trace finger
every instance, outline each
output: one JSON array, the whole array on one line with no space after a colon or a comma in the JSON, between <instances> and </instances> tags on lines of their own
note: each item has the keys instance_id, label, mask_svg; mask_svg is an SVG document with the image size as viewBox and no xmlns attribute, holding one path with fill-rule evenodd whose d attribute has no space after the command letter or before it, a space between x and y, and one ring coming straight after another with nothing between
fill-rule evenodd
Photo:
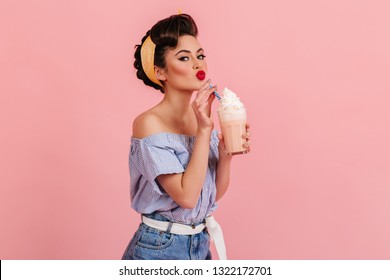
<instances>
[{"instance_id":1,"label":"finger","mask_svg":"<svg viewBox=\"0 0 390 280\"><path fill-rule=\"evenodd\" d=\"M195 99L195 100L204 101L202 100L207 100L212 92L214 91L216 87L212 87L210 88L206 88L202 90L198 91L197 95Z\"/></svg>"},{"instance_id":2,"label":"finger","mask_svg":"<svg viewBox=\"0 0 390 280\"><path fill-rule=\"evenodd\" d=\"M211 79L208 79L201 87L198 91L199 92L204 90L210 87L211 83Z\"/></svg>"},{"instance_id":3,"label":"finger","mask_svg":"<svg viewBox=\"0 0 390 280\"><path fill-rule=\"evenodd\" d=\"M247 139L249 139L251 137L251 133L248 131L246 132L242 135L242 138Z\"/></svg>"},{"instance_id":4,"label":"finger","mask_svg":"<svg viewBox=\"0 0 390 280\"><path fill-rule=\"evenodd\" d=\"M199 98L195 100L194 99L195 108L199 111L200 108L204 106L205 106L206 100L203 99L205 98L201 99L203 98Z\"/></svg>"},{"instance_id":5,"label":"finger","mask_svg":"<svg viewBox=\"0 0 390 280\"><path fill-rule=\"evenodd\" d=\"M211 107L211 103L213 102L214 98L212 92L208 92L203 95L199 96L199 103L205 103L209 105L210 105L210 109Z\"/></svg>"},{"instance_id":6,"label":"finger","mask_svg":"<svg viewBox=\"0 0 390 280\"><path fill-rule=\"evenodd\" d=\"M198 95L193 102L198 108L201 104L206 103L207 103L207 101L209 97L209 95L205 95L204 92L202 95L202 93Z\"/></svg>"},{"instance_id":7,"label":"finger","mask_svg":"<svg viewBox=\"0 0 390 280\"><path fill-rule=\"evenodd\" d=\"M210 118L211 118L211 113L209 107L210 106L206 103L202 104L201 104L199 108L199 112L203 115L203 113L205 117Z\"/></svg>"},{"instance_id":8,"label":"finger","mask_svg":"<svg viewBox=\"0 0 390 280\"><path fill-rule=\"evenodd\" d=\"M209 98L210 104L213 102L216 97L217 96L213 93L216 92L217 92L218 88L216 84L215 86L211 87L210 90L210 94Z\"/></svg>"},{"instance_id":9,"label":"finger","mask_svg":"<svg viewBox=\"0 0 390 280\"><path fill-rule=\"evenodd\" d=\"M218 86L217 85L213 85L215 86L209 87L209 88L211 92L218 91Z\"/></svg>"},{"instance_id":10,"label":"finger","mask_svg":"<svg viewBox=\"0 0 390 280\"><path fill-rule=\"evenodd\" d=\"M212 93L211 93L208 98L207 101L207 107L210 112L211 108L212 104L215 99L215 95Z\"/></svg>"},{"instance_id":11,"label":"finger","mask_svg":"<svg viewBox=\"0 0 390 280\"><path fill-rule=\"evenodd\" d=\"M205 109L207 105L207 103L201 103L198 107L198 112L203 113L207 116L207 113Z\"/></svg>"},{"instance_id":12,"label":"finger","mask_svg":"<svg viewBox=\"0 0 390 280\"><path fill-rule=\"evenodd\" d=\"M249 148L251 147L244 144L243 146L244 150L245 153L249 153L251 149Z\"/></svg>"},{"instance_id":13,"label":"finger","mask_svg":"<svg viewBox=\"0 0 390 280\"><path fill-rule=\"evenodd\" d=\"M248 123L246 123L246 129L249 130L250 126L250 124Z\"/></svg>"},{"instance_id":14,"label":"finger","mask_svg":"<svg viewBox=\"0 0 390 280\"><path fill-rule=\"evenodd\" d=\"M210 92L216 91L217 89L217 85L211 86L210 82L207 87L201 89L200 91L209 93Z\"/></svg>"},{"instance_id":15,"label":"finger","mask_svg":"<svg viewBox=\"0 0 390 280\"><path fill-rule=\"evenodd\" d=\"M209 96L205 96L207 95L203 96L200 96L196 101L196 102L199 106L202 105L207 105Z\"/></svg>"},{"instance_id":16,"label":"finger","mask_svg":"<svg viewBox=\"0 0 390 280\"><path fill-rule=\"evenodd\" d=\"M245 148L249 148L251 143L249 142L251 141L248 141L243 144L241 145Z\"/></svg>"}]
</instances>

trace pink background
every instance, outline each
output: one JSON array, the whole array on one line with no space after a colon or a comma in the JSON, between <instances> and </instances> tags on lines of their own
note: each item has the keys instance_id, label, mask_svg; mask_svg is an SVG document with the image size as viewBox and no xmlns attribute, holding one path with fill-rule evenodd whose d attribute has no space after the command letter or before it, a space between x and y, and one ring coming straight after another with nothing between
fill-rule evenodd
<instances>
[{"instance_id":1,"label":"pink background","mask_svg":"<svg viewBox=\"0 0 390 280\"><path fill-rule=\"evenodd\" d=\"M133 67L133 47L156 21L177 12L178 7L194 16L200 30L199 38L208 55L209 75L221 89L226 86L238 93L247 106L253 135L252 153L234 158L230 189L221 202L215 216L223 227L230 259L390 259L390 145L390 96L390 22L388 1L325 0L231 1L149 1L102 0L34 1L0 0L0 125L1 129L0 148L0 259L119 259L139 222L139 217L129 206L129 177L127 164L132 120L139 113L160 101L161 95L136 79Z\"/></svg>"}]
</instances>

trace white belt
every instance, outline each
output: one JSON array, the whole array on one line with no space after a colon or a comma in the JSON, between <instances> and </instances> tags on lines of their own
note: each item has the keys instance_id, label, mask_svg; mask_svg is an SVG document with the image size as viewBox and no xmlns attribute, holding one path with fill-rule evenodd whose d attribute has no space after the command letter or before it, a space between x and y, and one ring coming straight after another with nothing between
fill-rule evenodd
<instances>
[{"instance_id":1,"label":"white belt","mask_svg":"<svg viewBox=\"0 0 390 280\"><path fill-rule=\"evenodd\" d=\"M197 234L201 232L206 228L211 238L214 240L216 249L220 260L227 260L226 251L223 235L221 228L219 224L215 220L213 216L207 216L205 224L200 224L196 226L187 225L183 224L156 220L148 218L149 217L142 216L142 222L147 225L158 230L166 232L170 232L174 234L183 235L192 235Z\"/></svg>"}]
</instances>

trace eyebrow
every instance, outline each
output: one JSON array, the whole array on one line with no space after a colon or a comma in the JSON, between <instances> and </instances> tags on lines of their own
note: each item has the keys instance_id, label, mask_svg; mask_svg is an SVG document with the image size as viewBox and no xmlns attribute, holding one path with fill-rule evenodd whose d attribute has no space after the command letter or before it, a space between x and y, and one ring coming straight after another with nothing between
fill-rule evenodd
<instances>
[{"instance_id":1,"label":"eyebrow","mask_svg":"<svg viewBox=\"0 0 390 280\"><path fill-rule=\"evenodd\" d=\"M185 53L192 53L188 50L184 50L186 49L178 51L175 55L176 56L180 53L184 52ZM201 52L199 51L204 51L203 48L201 48L197 50L197 53Z\"/></svg>"}]
</instances>

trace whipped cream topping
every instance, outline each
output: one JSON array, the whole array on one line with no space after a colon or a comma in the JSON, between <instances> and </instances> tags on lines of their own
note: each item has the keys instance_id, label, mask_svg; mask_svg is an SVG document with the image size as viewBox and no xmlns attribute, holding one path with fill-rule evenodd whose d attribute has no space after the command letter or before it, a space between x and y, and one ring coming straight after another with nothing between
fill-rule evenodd
<instances>
[{"instance_id":1,"label":"whipped cream topping","mask_svg":"<svg viewBox=\"0 0 390 280\"><path fill-rule=\"evenodd\" d=\"M245 107L243 103L241 102L239 97L232 91L227 88L224 88L223 92L222 90L222 97L220 101L220 106L218 109L218 111L232 110L236 111L240 111L244 109L245 109Z\"/></svg>"}]
</instances>

